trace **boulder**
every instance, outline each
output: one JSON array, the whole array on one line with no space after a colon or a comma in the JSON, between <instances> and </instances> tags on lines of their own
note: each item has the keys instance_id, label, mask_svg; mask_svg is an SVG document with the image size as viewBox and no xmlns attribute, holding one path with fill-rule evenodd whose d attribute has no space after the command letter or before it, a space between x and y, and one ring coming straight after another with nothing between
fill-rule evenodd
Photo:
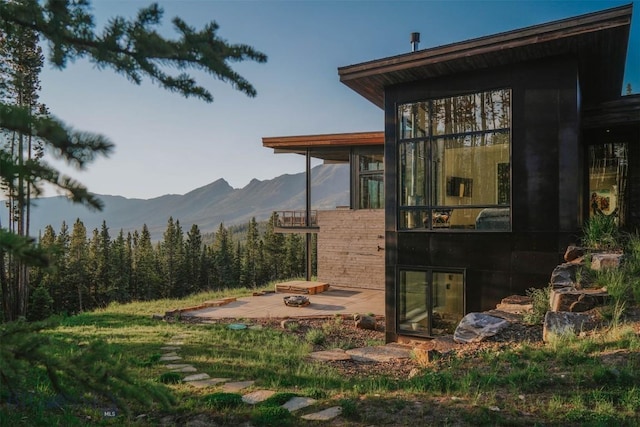
<instances>
[{"instance_id":1,"label":"boulder","mask_svg":"<svg viewBox=\"0 0 640 427\"><path fill-rule=\"evenodd\" d=\"M603 289L576 289L572 287L566 287L564 288L552 289L550 293L550 311L557 312L581 312L590 310L598 306L605 305L608 300L608 293Z\"/></svg>"},{"instance_id":2,"label":"boulder","mask_svg":"<svg viewBox=\"0 0 640 427\"><path fill-rule=\"evenodd\" d=\"M376 330L376 320L374 317L365 315L357 315L355 320L355 324L356 328L370 330Z\"/></svg>"},{"instance_id":3,"label":"boulder","mask_svg":"<svg viewBox=\"0 0 640 427\"><path fill-rule=\"evenodd\" d=\"M596 322L588 315L583 313L557 312L548 311L545 316L543 326L543 341L548 342L553 335L563 335L568 333L573 334L579 334L580 332L592 330L596 327Z\"/></svg>"},{"instance_id":4,"label":"boulder","mask_svg":"<svg viewBox=\"0 0 640 427\"><path fill-rule=\"evenodd\" d=\"M564 263L557 266L552 272L550 282L553 288L573 287L576 281L576 272L579 266L578 264L572 263Z\"/></svg>"},{"instance_id":5,"label":"boulder","mask_svg":"<svg viewBox=\"0 0 640 427\"><path fill-rule=\"evenodd\" d=\"M564 256L564 260L567 262L571 262L576 260L584 256L585 252L585 249L581 247L575 246L568 246L565 252Z\"/></svg>"},{"instance_id":6,"label":"boulder","mask_svg":"<svg viewBox=\"0 0 640 427\"><path fill-rule=\"evenodd\" d=\"M479 342L484 340L487 338L496 334L509 325L509 321L483 313L469 313L462 319L456 328L454 334L454 342L464 343Z\"/></svg>"},{"instance_id":7,"label":"boulder","mask_svg":"<svg viewBox=\"0 0 640 427\"><path fill-rule=\"evenodd\" d=\"M619 253L593 253L591 260L591 270L599 270L619 268L622 260L623 254Z\"/></svg>"}]
</instances>

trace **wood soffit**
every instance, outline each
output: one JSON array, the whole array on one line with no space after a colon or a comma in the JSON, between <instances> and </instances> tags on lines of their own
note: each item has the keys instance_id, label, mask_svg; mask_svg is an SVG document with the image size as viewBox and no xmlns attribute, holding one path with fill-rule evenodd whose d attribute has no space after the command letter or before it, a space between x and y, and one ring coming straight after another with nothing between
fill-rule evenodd
<instances>
[{"instance_id":1,"label":"wood soffit","mask_svg":"<svg viewBox=\"0 0 640 427\"><path fill-rule=\"evenodd\" d=\"M384 132L378 132L347 133L339 134L304 135L300 136L262 137L263 146L274 149L295 148L299 149L323 147L346 147L359 146L380 145L384 145Z\"/></svg>"},{"instance_id":2,"label":"wood soffit","mask_svg":"<svg viewBox=\"0 0 640 427\"><path fill-rule=\"evenodd\" d=\"M620 96L624 71L632 11L632 4L580 16L470 40L353 65L338 68L340 81L379 107L384 109L384 89L389 86L460 73L563 55L577 58L583 95L594 103Z\"/></svg>"},{"instance_id":3,"label":"wood soffit","mask_svg":"<svg viewBox=\"0 0 640 427\"><path fill-rule=\"evenodd\" d=\"M312 157L322 159L326 161L343 162L348 162L351 148L356 147L371 147L375 146L382 147L384 144L384 132L380 131L376 132L368 132L312 135L269 137L262 137L263 147L272 148L277 153L288 153L305 154L308 149Z\"/></svg>"}]
</instances>

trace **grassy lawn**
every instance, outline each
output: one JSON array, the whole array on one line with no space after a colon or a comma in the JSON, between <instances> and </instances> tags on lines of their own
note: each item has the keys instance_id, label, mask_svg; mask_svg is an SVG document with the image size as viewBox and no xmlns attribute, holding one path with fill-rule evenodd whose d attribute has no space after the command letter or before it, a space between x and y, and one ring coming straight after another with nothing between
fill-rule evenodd
<instances>
[{"instance_id":1,"label":"grassy lawn","mask_svg":"<svg viewBox=\"0 0 640 427\"><path fill-rule=\"evenodd\" d=\"M12 393L0 389L0 426L175 425L200 422L192 425L333 425L299 419L301 415L339 404L343 412L334 425L474 425L561 425L625 426L640 425L640 339L637 324L621 323L615 327L587 337L560 337L548 344L521 343L489 348L468 357L445 356L426 367L418 367L413 377L399 379L393 375L347 376L328 364L311 362L307 358L313 347L310 341L281 328L274 322L273 327L235 331L222 324L198 324L152 320L150 315L220 297L248 295L251 290L234 290L224 294L201 294L182 301L170 300L111 306L105 309L62 319L55 325L39 332L51 338L45 351L73 366L75 359L88 348L98 345L102 355L91 375L122 374L123 379L112 390L119 390L117 395L100 398L72 384L69 398L53 390L43 369L27 369ZM178 337L183 343L177 353L184 359L171 363L187 363L213 378L228 378L234 381L252 380L256 383L246 391L268 389L278 392L266 402L253 406L241 402L240 394L221 392L220 388L198 388L176 381L176 375L167 374L161 348ZM293 396L304 396L318 400L315 405L290 415L278 406Z\"/></svg>"}]
</instances>

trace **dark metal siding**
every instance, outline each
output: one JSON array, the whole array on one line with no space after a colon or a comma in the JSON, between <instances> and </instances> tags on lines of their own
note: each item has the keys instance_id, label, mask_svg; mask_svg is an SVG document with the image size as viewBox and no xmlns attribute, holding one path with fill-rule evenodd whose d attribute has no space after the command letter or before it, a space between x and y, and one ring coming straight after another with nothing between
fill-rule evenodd
<instances>
[{"instance_id":1,"label":"dark metal siding","mask_svg":"<svg viewBox=\"0 0 640 427\"><path fill-rule=\"evenodd\" d=\"M533 63L528 63L464 75L386 88L385 107L386 252L387 340L396 340L396 272L398 266L464 268L466 272L466 312L491 309L504 297L516 293L523 294L527 288L547 286L552 269L560 262L567 244L575 241L582 219L583 170L579 134L579 99L576 62L569 59L557 59ZM397 231L397 206L395 109L397 104L422 99L502 87L512 88L512 197L512 232L491 232L438 231L430 232Z\"/></svg>"}]
</instances>

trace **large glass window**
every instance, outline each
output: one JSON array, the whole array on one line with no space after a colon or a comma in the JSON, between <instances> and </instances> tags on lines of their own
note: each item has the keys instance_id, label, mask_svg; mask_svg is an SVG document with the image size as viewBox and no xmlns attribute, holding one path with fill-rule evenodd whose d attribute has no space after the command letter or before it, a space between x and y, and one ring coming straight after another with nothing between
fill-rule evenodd
<instances>
[{"instance_id":1,"label":"large glass window","mask_svg":"<svg viewBox=\"0 0 640 427\"><path fill-rule=\"evenodd\" d=\"M511 91L504 89L401 105L398 107L399 139L398 143L400 196L399 229L424 229L428 230L459 229L510 231L510 130L511 126L510 103Z\"/></svg>"},{"instance_id":2,"label":"large glass window","mask_svg":"<svg viewBox=\"0 0 640 427\"><path fill-rule=\"evenodd\" d=\"M357 155L357 175L356 182L358 183L357 194L357 205L358 209L380 209L384 208L384 153L362 152Z\"/></svg>"},{"instance_id":3,"label":"large glass window","mask_svg":"<svg viewBox=\"0 0 640 427\"><path fill-rule=\"evenodd\" d=\"M589 146L589 173L590 217L597 215L613 215L619 220L620 224L624 224L625 202L628 164L627 143L606 143Z\"/></svg>"},{"instance_id":4,"label":"large glass window","mask_svg":"<svg viewBox=\"0 0 640 427\"><path fill-rule=\"evenodd\" d=\"M464 314L464 276L462 272L427 270L423 271L407 270L400 270L399 277L398 332L417 335L430 336L452 334Z\"/></svg>"}]
</instances>

